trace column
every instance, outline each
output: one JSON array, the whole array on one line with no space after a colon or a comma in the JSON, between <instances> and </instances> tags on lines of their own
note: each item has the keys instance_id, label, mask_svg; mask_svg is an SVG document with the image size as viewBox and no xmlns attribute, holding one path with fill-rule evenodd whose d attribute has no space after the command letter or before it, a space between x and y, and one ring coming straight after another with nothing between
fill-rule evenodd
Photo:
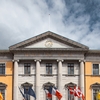
<instances>
[{"instance_id":1,"label":"column","mask_svg":"<svg viewBox=\"0 0 100 100\"><path fill-rule=\"evenodd\" d=\"M58 64L58 89L61 93L62 91L62 64L63 60L57 60Z\"/></svg>"},{"instance_id":2,"label":"column","mask_svg":"<svg viewBox=\"0 0 100 100\"><path fill-rule=\"evenodd\" d=\"M40 61L42 60L35 60L36 64L36 99L39 100L40 100Z\"/></svg>"},{"instance_id":3,"label":"column","mask_svg":"<svg viewBox=\"0 0 100 100\"><path fill-rule=\"evenodd\" d=\"M14 60L14 82L13 95L13 100L19 100L18 97L18 60Z\"/></svg>"},{"instance_id":4,"label":"column","mask_svg":"<svg viewBox=\"0 0 100 100\"><path fill-rule=\"evenodd\" d=\"M80 60L80 87L83 94L84 94L84 61Z\"/></svg>"}]
</instances>

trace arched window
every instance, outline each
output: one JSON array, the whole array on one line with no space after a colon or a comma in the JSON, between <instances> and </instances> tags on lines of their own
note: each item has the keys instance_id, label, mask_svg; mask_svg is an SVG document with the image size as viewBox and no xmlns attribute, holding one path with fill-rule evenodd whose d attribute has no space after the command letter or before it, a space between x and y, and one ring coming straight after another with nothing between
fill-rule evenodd
<instances>
[{"instance_id":1,"label":"arched window","mask_svg":"<svg viewBox=\"0 0 100 100\"><path fill-rule=\"evenodd\" d=\"M50 82L46 82L48 83L43 84L43 88L44 88L48 90L50 86L54 87L56 85ZM47 100L47 96L46 95L46 100ZM49 100L53 100L51 99L53 98L49 99Z\"/></svg>"},{"instance_id":2,"label":"arched window","mask_svg":"<svg viewBox=\"0 0 100 100\"><path fill-rule=\"evenodd\" d=\"M28 91L30 86L31 88L33 85L27 82L20 85L26 90L27 93ZM25 94L26 98L29 98L26 100L30 100L30 95Z\"/></svg>"},{"instance_id":3,"label":"arched window","mask_svg":"<svg viewBox=\"0 0 100 100\"><path fill-rule=\"evenodd\" d=\"M92 95L93 99L91 100L96 100L96 95L99 90L100 92L100 83L95 83L90 86L92 90Z\"/></svg>"},{"instance_id":4,"label":"arched window","mask_svg":"<svg viewBox=\"0 0 100 100\"><path fill-rule=\"evenodd\" d=\"M5 90L7 86L7 85L1 82L0 83L0 92L2 93L4 100L5 100Z\"/></svg>"},{"instance_id":5,"label":"arched window","mask_svg":"<svg viewBox=\"0 0 100 100\"><path fill-rule=\"evenodd\" d=\"M73 90L76 85L77 84L75 84L71 82L67 84L65 84L65 88L69 91L67 91L67 96L68 98L66 99L70 100L74 100L74 95L71 95L69 90L68 87L71 87Z\"/></svg>"}]
</instances>

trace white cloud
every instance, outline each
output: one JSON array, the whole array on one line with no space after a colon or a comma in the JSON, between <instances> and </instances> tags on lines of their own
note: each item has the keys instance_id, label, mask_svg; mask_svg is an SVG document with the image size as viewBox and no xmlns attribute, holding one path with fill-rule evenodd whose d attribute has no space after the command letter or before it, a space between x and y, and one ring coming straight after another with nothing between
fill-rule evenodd
<instances>
[{"instance_id":1,"label":"white cloud","mask_svg":"<svg viewBox=\"0 0 100 100\"><path fill-rule=\"evenodd\" d=\"M45 0L5 0L1 0L0 3L0 32L2 39L1 37L0 44L0 48L4 49L16 43L32 37L41 33L45 32L49 30L64 36L78 42L80 42L90 47L91 48L100 49L100 48L98 45L100 44L99 40L100 34L99 36L100 27L99 22L91 26L92 30L93 28L92 33L90 29L90 24L91 18L90 14L86 13L84 13L86 9L84 4L77 2L74 1L74 4L71 0L71 5L66 4L64 0L49 0L51 1ZM95 37L98 42L97 45L95 45L93 39L94 41ZM50 24L49 22L50 19ZM49 15L50 13L50 17Z\"/></svg>"}]
</instances>

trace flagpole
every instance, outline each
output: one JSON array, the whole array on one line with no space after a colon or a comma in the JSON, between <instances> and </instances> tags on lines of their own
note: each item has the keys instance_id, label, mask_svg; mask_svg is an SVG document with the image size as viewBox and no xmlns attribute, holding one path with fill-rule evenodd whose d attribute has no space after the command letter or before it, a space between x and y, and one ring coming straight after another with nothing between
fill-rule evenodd
<instances>
[{"instance_id":1,"label":"flagpole","mask_svg":"<svg viewBox=\"0 0 100 100\"><path fill-rule=\"evenodd\" d=\"M50 13L49 15L49 32L50 30Z\"/></svg>"}]
</instances>

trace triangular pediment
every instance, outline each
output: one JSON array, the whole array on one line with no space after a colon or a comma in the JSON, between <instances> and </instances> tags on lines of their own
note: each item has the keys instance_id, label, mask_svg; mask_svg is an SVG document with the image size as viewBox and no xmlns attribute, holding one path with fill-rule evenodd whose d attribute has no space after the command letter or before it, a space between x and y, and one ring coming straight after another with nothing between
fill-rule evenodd
<instances>
[{"instance_id":1,"label":"triangular pediment","mask_svg":"<svg viewBox=\"0 0 100 100\"><path fill-rule=\"evenodd\" d=\"M65 88L69 87L73 87L78 86L74 83L70 82L71 83L65 84Z\"/></svg>"},{"instance_id":2,"label":"triangular pediment","mask_svg":"<svg viewBox=\"0 0 100 100\"><path fill-rule=\"evenodd\" d=\"M91 85L92 89L94 87L100 87L100 83L95 83Z\"/></svg>"},{"instance_id":3,"label":"triangular pediment","mask_svg":"<svg viewBox=\"0 0 100 100\"><path fill-rule=\"evenodd\" d=\"M26 82L20 85L23 87L30 87L34 86L30 83Z\"/></svg>"},{"instance_id":4,"label":"triangular pediment","mask_svg":"<svg viewBox=\"0 0 100 100\"><path fill-rule=\"evenodd\" d=\"M65 37L59 35L49 31L44 33L43 33L37 36L31 38L27 40L21 42L9 47L10 50L19 49L32 49L36 48L34 49L38 48L36 49L42 48L46 49L47 48L62 48L60 49L65 48L66 49L67 48L71 49L69 48L75 48L88 49L88 47L79 43L76 42Z\"/></svg>"}]
</instances>

